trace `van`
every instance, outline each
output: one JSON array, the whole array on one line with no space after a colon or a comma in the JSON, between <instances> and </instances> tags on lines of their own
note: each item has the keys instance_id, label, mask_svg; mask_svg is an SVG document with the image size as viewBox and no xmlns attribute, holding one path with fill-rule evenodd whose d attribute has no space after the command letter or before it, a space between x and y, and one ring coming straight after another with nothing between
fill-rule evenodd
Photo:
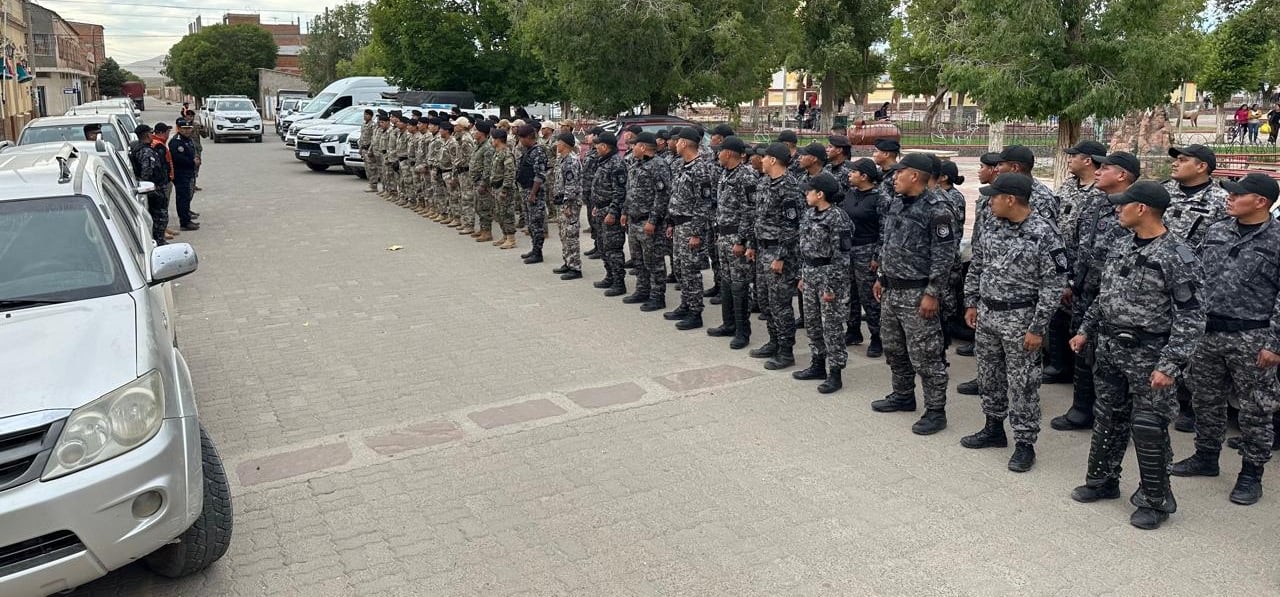
<instances>
[{"instance_id":1,"label":"van","mask_svg":"<svg viewBox=\"0 0 1280 597\"><path fill-rule=\"evenodd\" d=\"M390 84L382 77L350 77L334 81L308 102L304 108L282 119L280 128L283 133L287 134L292 123L299 120L312 120L329 116L344 108L357 104L366 104L383 99L382 92L396 92L399 88Z\"/></svg>"}]
</instances>

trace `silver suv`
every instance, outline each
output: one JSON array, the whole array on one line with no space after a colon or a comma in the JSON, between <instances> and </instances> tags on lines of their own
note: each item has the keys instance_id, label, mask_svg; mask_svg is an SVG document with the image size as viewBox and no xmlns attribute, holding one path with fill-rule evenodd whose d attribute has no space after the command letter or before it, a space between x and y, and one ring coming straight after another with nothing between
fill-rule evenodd
<instances>
[{"instance_id":1,"label":"silver suv","mask_svg":"<svg viewBox=\"0 0 1280 597\"><path fill-rule=\"evenodd\" d=\"M190 244L177 243L157 247L136 223L147 216L129 189L99 157L67 145L0 153L0 381L0 573L0 595L43 595L69 590L141 558L160 575L175 577L200 571L224 555L232 535L232 510L228 482L217 451L198 420L190 373L176 342L170 282L196 270L198 260Z\"/></svg>"}]
</instances>

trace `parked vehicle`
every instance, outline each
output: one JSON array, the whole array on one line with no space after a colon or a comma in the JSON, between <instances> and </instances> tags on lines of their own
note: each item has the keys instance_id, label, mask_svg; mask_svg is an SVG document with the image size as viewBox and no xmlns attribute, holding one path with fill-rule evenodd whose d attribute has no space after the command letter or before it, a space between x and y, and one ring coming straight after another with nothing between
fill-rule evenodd
<instances>
[{"instance_id":1,"label":"parked vehicle","mask_svg":"<svg viewBox=\"0 0 1280 597\"><path fill-rule=\"evenodd\" d=\"M130 135L130 141L134 138L132 133L140 123L139 116L129 107L125 107L118 104L107 104L84 104L73 107L66 112L63 116L75 116L109 114L119 115L126 130Z\"/></svg>"},{"instance_id":2,"label":"parked vehicle","mask_svg":"<svg viewBox=\"0 0 1280 597\"><path fill-rule=\"evenodd\" d=\"M263 126L261 117L252 101L248 99L230 98L219 98L213 105L210 115L212 126L207 128L210 136L214 143L219 143L228 138L248 138L258 143L262 142Z\"/></svg>"},{"instance_id":3,"label":"parked vehicle","mask_svg":"<svg viewBox=\"0 0 1280 597\"><path fill-rule=\"evenodd\" d=\"M158 246L128 225L137 202L98 156L81 152L69 144L34 150L0 152L0 379L5 380L0 399L0 567L0 595L39 595L67 591L141 558L153 572L172 577L196 574L223 556L230 544L233 521L229 484L216 448L199 421L189 369L177 345L170 282L197 270L197 256L185 242Z\"/></svg>"},{"instance_id":4,"label":"parked vehicle","mask_svg":"<svg viewBox=\"0 0 1280 597\"><path fill-rule=\"evenodd\" d=\"M367 178L363 154L359 146L359 142L361 137L361 130L358 129L348 135L346 152L343 159L344 170L349 173L352 173L363 179Z\"/></svg>"},{"instance_id":5,"label":"parked vehicle","mask_svg":"<svg viewBox=\"0 0 1280 597\"><path fill-rule=\"evenodd\" d=\"M293 125L298 121L328 118L342 109L358 104L366 104L383 99L382 92L395 92L399 88L389 84L384 77L349 77L333 82L308 102L304 109L281 119L280 128L287 137Z\"/></svg>"},{"instance_id":6,"label":"parked vehicle","mask_svg":"<svg viewBox=\"0 0 1280 597\"><path fill-rule=\"evenodd\" d=\"M344 170L350 173L350 169L345 167L344 160L349 149L348 140L350 135L359 133L364 110L374 107L371 105L357 105L345 109L339 112L332 121L308 126L299 130L295 142L295 157L305 163L312 171L324 171L333 166L344 166Z\"/></svg>"},{"instance_id":7,"label":"parked vehicle","mask_svg":"<svg viewBox=\"0 0 1280 597\"><path fill-rule=\"evenodd\" d=\"M85 130L88 125L95 124L101 126L101 137L121 152L127 151L128 145L133 138L133 131L127 128L121 115L117 114L90 114L84 115L45 117L32 120L23 129L18 139L17 145L86 140Z\"/></svg>"},{"instance_id":8,"label":"parked vehicle","mask_svg":"<svg viewBox=\"0 0 1280 597\"><path fill-rule=\"evenodd\" d=\"M287 98L281 102L278 108L274 124L276 134L283 140L283 132L281 128L281 123L282 119L298 111L306 105L307 100L295 98Z\"/></svg>"},{"instance_id":9,"label":"parked vehicle","mask_svg":"<svg viewBox=\"0 0 1280 597\"><path fill-rule=\"evenodd\" d=\"M127 81L121 85L121 91L133 102L139 111L145 111L145 96L146 94L145 83L140 81Z\"/></svg>"}]
</instances>

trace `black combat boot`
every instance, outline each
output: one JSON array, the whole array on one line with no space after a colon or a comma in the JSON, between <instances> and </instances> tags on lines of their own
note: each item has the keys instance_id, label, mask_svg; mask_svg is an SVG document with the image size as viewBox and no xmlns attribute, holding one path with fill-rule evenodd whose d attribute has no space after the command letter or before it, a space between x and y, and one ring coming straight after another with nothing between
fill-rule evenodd
<instances>
[{"instance_id":1,"label":"black combat boot","mask_svg":"<svg viewBox=\"0 0 1280 597\"><path fill-rule=\"evenodd\" d=\"M734 317L733 289L727 284L722 291L720 304L722 319L722 325L717 327L706 329L707 336L716 337L730 337L735 335L736 329L736 321Z\"/></svg>"},{"instance_id":2,"label":"black combat boot","mask_svg":"<svg viewBox=\"0 0 1280 597\"><path fill-rule=\"evenodd\" d=\"M541 248L537 248L527 257L522 260L526 264L537 264L543 262L543 257L542 253Z\"/></svg>"},{"instance_id":3,"label":"black combat boot","mask_svg":"<svg viewBox=\"0 0 1280 597\"><path fill-rule=\"evenodd\" d=\"M826 378L827 373L825 356L815 355L811 357L811 362L807 368L796 371L792 373L792 377L797 380L814 380Z\"/></svg>"},{"instance_id":4,"label":"black combat boot","mask_svg":"<svg viewBox=\"0 0 1280 597\"><path fill-rule=\"evenodd\" d=\"M602 257L602 252L598 246L597 246L582 254L583 256L591 259L598 259Z\"/></svg>"},{"instance_id":5,"label":"black combat boot","mask_svg":"<svg viewBox=\"0 0 1280 597\"><path fill-rule=\"evenodd\" d=\"M1081 363L1074 373L1075 383L1073 389L1073 404L1067 412L1051 420L1050 425L1055 430L1063 431L1092 429L1094 420L1093 412L1094 398L1092 386L1092 370Z\"/></svg>"},{"instance_id":6,"label":"black combat boot","mask_svg":"<svg viewBox=\"0 0 1280 597\"><path fill-rule=\"evenodd\" d=\"M567 264L562 264L562 265L552 270L552 274L562 274L569 273L570 269Z\"/></svg>"},{"instance_id":7,"label":"black combat boot","mask_svg":"<svg viewBox=\"0 0 1280 597\"><path fill-rule=\"evenodd\" d=\"M690 310L683 305L682 305L671 311L667 312L663 314L663 318L670 321L679 321L685 319L690 314Z\"/></svg>"},{"instance_id":8,"label":"black combat boot","mask_svg":"<svg viewBox=\"0 0 1280 597\"><path fill-rule=\"evenodd\" d=\"M640 308L641 311L646 312L650 312L662 310L666 308L665 296L664 292L660 293L652 290L647 301Z\"/></svg>"},{"instance_id":9,"label":"black combat boot","mask_svg":"<svg viewBox=\"0 0 1280 597\"><path fill-rule=\"evenodd\" d=\"M749 356L753 358L764 358L766 359L774 357L777 353L779 347L772 333L767 343L756 349L754 349L749 352Z\"/></svg>"},{"instance_id":10,"label":"black combat boot","mask_svg":"<svg viewBox=\"0 0 1280 597\"><path fill-rule=\"evenodd\" d=\"M1138 507L1129 520L1134 527L1146 530L1155 530L1178 508L1171 490L1169 475L1170 454L1168 428L1158 417L1150 413L1141 412L1134 415L1132 421L1132 435L1140 476L1140 486L1130 499L1131 504Z\"/></svg>"},{"instance_id":11,"label":"black combat boot","mask_svg":"<svg viewBox=\"0 0 1280 597\"><path fill-rule=\"evenodd\" d=\"M560 278L562 280L572 280L581 279L583 276L580 270L571 269L561 275Z\"/></svg>"},{"instance_id":12,"label":"black combat boot","mask_svg":"<svg viewBox=\"0 0 1280 597\"><path fill-rule=\"evenodd\" d=\"M849 323L844 338L845 346L860 345L864 342L864 337L862 333L860 322Z\"/></svg>"},{"instance_id":13,"label":"black combat boot","mask_svg":"<svg viewBox=\"0 0 1280 597\"><path fill-rule=\"evenodd\" d=\"M1036 458L1034 448L1032 444L1024 442L1018 442L1015 447L1015 450L1008 463L1008 469L1013 472L1028 472L1033 466Z\"/></svg>"},{"instance_id":14,"label":"black combat boot","mask_svg":"<svg viewBox=\"0 0 1280 597\"><path fill-rule=\"evenodd\" d=\"M790 345L783 345L779 344L777 350L776 354L765 363L764 368L768 370L779 370L794 366L795 362L793 352L793 347Z\"/></svg>"},{"instance_id":15,"label":"black combat boot","mask_svg":"<svg viewBox=\"0 0 1280 597\"><path fill-rule=\"evenodd\" d=\"M980 395L980 389L977 380L975 379L959 384L957 387L957 392L963 395Z\"/></svg>"},{"instance_id":16,"label":"black combat boot","mask_svg":"<svg viewBox=\"0 0 1280 597\"><path fill-rule=\"evenodd\" d=\"M931 435L939 432L943 430L947 427L947 419L944 409L927 409L924 414L912 427L912 432L918 435Z\"/></svg>"},{"instance_id":17,"label":"black combat boot","mask_svg":"<svg viewBox=\"0 0 1280 597\"><path fill-rule=\"evenodd\" d=\"M714 283L712 287L704 291L703 296L708 298L719 296L721 292L721 288L718 283Z\"/></svg>"},{"instance_id":18,"label":"black combat boot","mask_svg":"<svg viewBox=\"0 0 1280 597\"><path fill-rule=\"evenodd\" d=\"M612 287L614 282L613 281L614 279L612 275L606 274L605 278L599 281L593 283L593 287L600 289L606 289Z\"/></svg>"},{"instance_id":19,"label":"black combat boot","mask_svg":"<svg viewBox=\"0 0 1280 597\"><path fill-rule=\"evenodd\" d=\"M526 259L533 255L537 250L537 249L532 247L530 251L520 255L521 260L522 259Z\"/></svg>"},{"instance_id":20,"label":"black combat boot","mask_svg":"<svg viewBox=\"0 0 1280 597\"><path fill-rule=\"evenodd\" d=\"M907 394L891 393L883 399L871 402L872 409L877 412L914 412L917 408L917 403L914 394Z\"/></svg>"},{"instance_id":21,"label":"black combat boot","mask_svg":"<svg viewBox=\"0 0 1280 597\"><path fill-rule=\"evenodd\" d=\"M1091 503L1102 500L1116 499L1120 498L1119 480L1112 478L1086 480L1086 484L1075 488L1071 494L1073 500L1083 503Z\"/></svg>"},{"instance_id":22,"label":"black combat boot","mask_svg":"<svg viewBox=\"0 0 1280 597\"><path fill-rule=\"evenodd\" d=\"M879 358L883 356L883 348L880 335L872 332L870 342L866 351L866 356L869 358Z\"/></svg>"},{"instance_id":23,"label":"black combat boot","mask_svg":"<svg viewBox=\"0 0 1280 597\"><path fill-rule=\"evenodd\" d=\"M1236 483L1229 497L1231 502L1240 505L1251 505L1257 503L1262 495L1262 487L1261 482L1264 471L1264 465L1244 461Z\"/></svg>"},{"instance_id":24,"label":"black combat boot","mask_svg":"<svg viewBox=\"0 0 1280 597\"><path fill-rule=\"evenodd\" d=\"M1007 436L1003 424L1003 420L996 417L987 416L984 427L976 433L962 438L960 443L964 448L977 449L997 447L1002 448L1007 447Z\"/></svg>"},{"instance_id":25,"label":"black combat boot","mask_svg":"<svg viewBox=\"0 0 1280 597\"><path fill-rule=\"evenodd\" d=\"M621 296L626 294L626 289L625 276L619 275L614 278L613 284L604 292L604 296L609 297Z\"/></svg>"},{"instance_id":26,"label":"black combat boot","mask_svg":"<svg viewBox=\"0 0 1280 597\"><path fill-rule=\"evenodd\" d=\"M1117 499L1120 497L1118 470L1113 470L1112 459L1117 446L1117 435L1105 425L1091 435L1089 456L1087 462L1086 483L1074 489L1071 494L1073 500L1083 503L1091 503L1101 500Z\"/></svg>"},{"instance_id":27,"label":"black combat boot","mask_svg":"<svg viewBox=\"0 0 1280 597\"><path fill-rule=\"evenodd\" d=\"M842 378L842 367L833 366L829 368L827 378L818 388L819 393L826 394L835 392L843 387Z\"/></svg>"},{"instance_id":28,"label":"black combat boot","mask_svg":"<svg viewBox=\"0 0 1280 597\"><path fill-rule=\"evenodd\" d=\"M695 312L691 311L686 317L675 324L675 328L682 331L696 329L703 327L703 322L701 312Z\"/></svg>"},{"instance_id":29,"label":"black combat boot","mask_svg":"<svg viewBox=\"0 0 1280 597\"><path fill-rule=\"evenodd\" d=\"M975 354L975 345L971 342L961 344L956 348L955 353L959 356L973 357Z\"/></svg>"},{"instance_id":30,"label":"black combat boot","mask_svg":"<svg viewBox=\"0 0 1280 597\"><path fill-rule=\"evenodd\" d=\"M735 350L743 348L749 345L751 332L750 321L749 298L746 285L735 285L733 289L733 310L735 325L735 334L730 343L730 348Z\"/></svg>"},{"instance_id":31,"label":"black combat boot","mask_svg":"<svg viewBox=\"0 0 1280 597\"><path fill-rule=\"evenodd\" d=\"M641 289L637 288L635 292L623 298L622 301L625 304L641 304L647 302L649 299L649 291L646 289Z\"/></svg>"},{"instance_id":32,"label":"black combat boot","mask_svg":"<svg viewBox=\"0 0 1280 597\"><path fill-rule=\"evenodd\" d=\"M1186 477L1200 476L1213 477L1219 476L1220 472L1219 465L1219 452L1212 452L1198 448L1193 455L1172 465L1169 473L1175 476Z\"/></svg>"}]
</instances>

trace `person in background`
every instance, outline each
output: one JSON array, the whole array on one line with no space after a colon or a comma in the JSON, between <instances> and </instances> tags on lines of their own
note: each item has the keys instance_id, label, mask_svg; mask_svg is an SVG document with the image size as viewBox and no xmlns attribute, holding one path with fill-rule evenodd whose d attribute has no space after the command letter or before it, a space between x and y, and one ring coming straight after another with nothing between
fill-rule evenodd
<instances>
[{"instance_id":1,"label":"person in background","mask_svg":"<svg viewBox=\"0 0 1280 597\"><path fill-rule=\"evenodd\" d=\"M873 118L876 121L889 121L888 111L889 113L890 102L884 102L881 107L877 109L874 113Z\"/></svg>"},{"instance_id":2,"label":"person in background","mask_svg":"<svg viewBox=\"0 0 1280 597\"><path fill-rule=\"evenodd\" d=\"M1252 144L1258 144L1258 136L1261 125L1262 112L1261 114L1258 104L1252 104L1249 109L1247 122L1249 141Z\"/></svg>"},{"instance_id":3,"label":"person in background","mask_svg":"<svg viewBox=\"0 0 1280 597\"><path fill-rule=\"evenodd\" d=\"M1234 120L1238 131L1234 140L1243 143L1247 136L1249 113L1248 105L1243 104L1235 111Z\"/></svg>"},{"instance_id":4,"label":"person in background","mask_svg":"<svg viewBox=\"0 0 1280 597\"><path fill-rule=\"evenodd\" d=\"M1271 145L1276 146L1277 136L1280 131L1280 104L1273 104L1272 108L1266 115L1270 130L1268 134L1268 141Z\"/></svg>"},{"instance_id":5,"label":"person in background","mask_svg":"<svg viewBox=\"0 0 1280 597\"><path fill-rule=\"evenodd\" d=\"M207 129L196 119L194 111L190 110L185 110L185 120L192 126L193 130L191 138L195 146L196 154L196 177L197 181L194 187L194 191L200 191L204 190L198 185L198 177L202 159L203 148L201 139L208 136ZM192 214L198 218L198 214Z\"/></svg>"},{"instance_id":6,"label":"person in background","mask_svg":"<svg viewBox=\"0 0 1280 597\"><path fill-rule=\"evenodd\" d=\"M173 179L176 197L176 204L181 230L190 231L198 230L200 226L195 220L190 208L194 192L194 186L198 164L198 158L194 143L191 138L193 130L192 124L181 118L176 123L178 134L168 142L170 160L173 166Z\"/></svg>"},{"instance_id":7,"label":"person in background","mask_svg":"<svg viewBox=\"0 0 1280 597\"><path fill-rule=\"evenodd\" d=\"M101 125L95 123L86 125L83 128L85 139L87 141L95 141L101 136Z\"/></svg>"}]
</instances>

